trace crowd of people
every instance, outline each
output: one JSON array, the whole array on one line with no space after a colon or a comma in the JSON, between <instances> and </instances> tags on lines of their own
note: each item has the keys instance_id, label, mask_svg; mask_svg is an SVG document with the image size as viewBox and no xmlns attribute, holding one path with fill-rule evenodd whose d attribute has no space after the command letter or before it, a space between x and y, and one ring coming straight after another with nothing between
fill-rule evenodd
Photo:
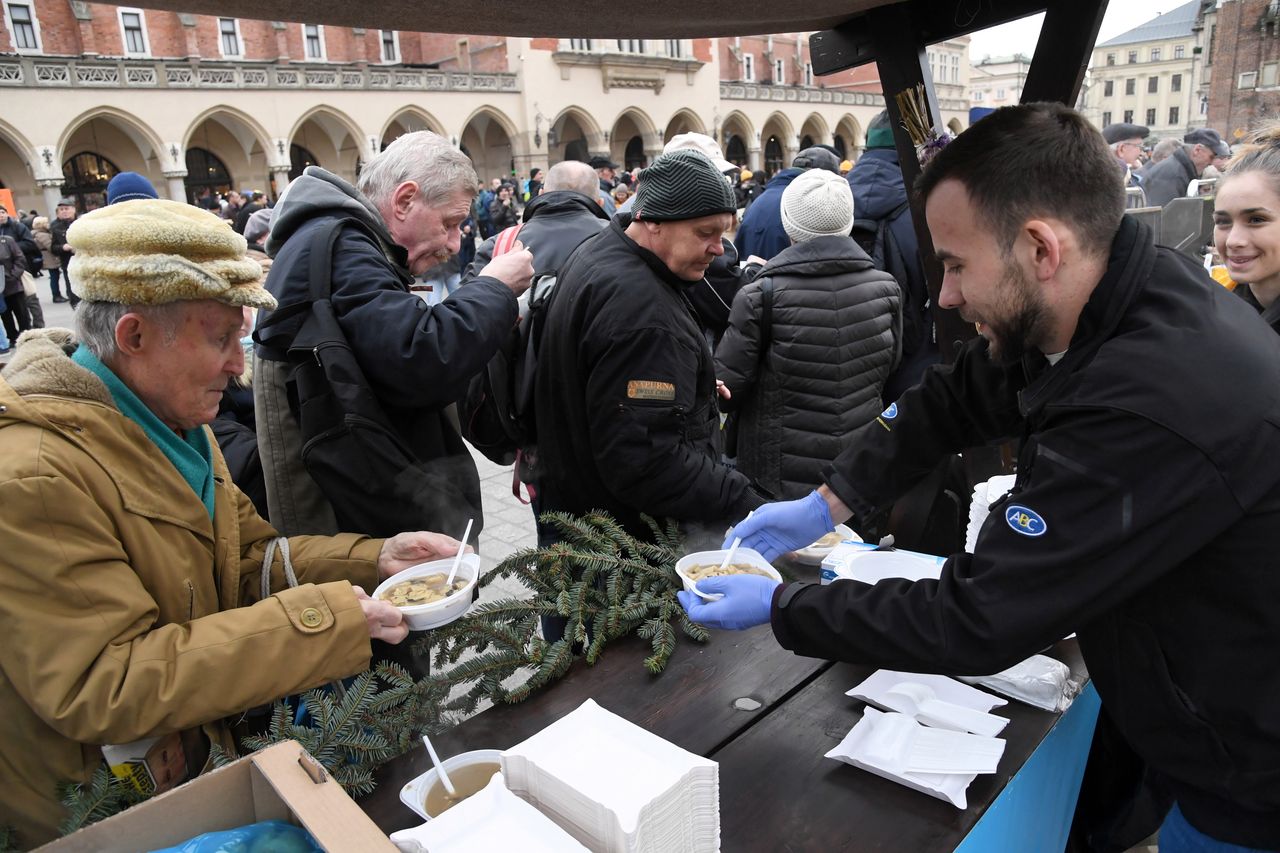
<instances>
[{"instance_id":1,"label":"crowd of people","mask_svg":"<svg viewBox=\"0 0 1280 853\"><path fill-rule=\"evenodd\" d=\"M271 207L255 193L165 202L140 175L123 179L107 206L76 218L72 200L27 232L0 218L9 331L19 346L0 376L0 498L7 510L0 662L0 818L28 845L52 839L63 814L58 783L86 781L103 760L102 746L157 739L182 758L175 783L206 768L213 748L234 752L230 719L251 707L363 670L380 647L407 636L399 610L366 593L397 570L471 546L445 535L485 521L463 396L508 348L518 323L532 324L529 433L517 449L536 512L605 510L641 539L652 535L642 516L679 520L693 550L725 533L772 560L823 537L841 520L860 528L947 457L969 447L1020 438L1016 487L995 505L973 552L951 555L938 581L810 585L739 574L704 582L715 603L680 594L693 620L727 630L769 623L779 642L796 653L917 671L971 674L996 671L1075 631L1110 720L1146 766L1168 839L1280 849L1280 737L1268 699L1280 691L1273 563L1280 531L1280 325L1280 131L1261 135L1230 161L1213 131L1194 131L1164 162L1223 170L1216 201L1216 248L1236 284L1234 294L1125 213L1127 182L1153 195L1173 166L1135 170L1128 143L1145 128L1097 129L1060 104L999 109L942 149L914 188L905 185L887 115L870 124L865 153L851 164L823 145L805 149L761 187L707 135L681 134L635 176L604 156L482 183L467 155L433 132L405 133L364 165L355 183L311 165ZM944 274L937 305L975 323L979 336L941 367L909 194L917 194ZM77 306L75 331L24 326L21 278L36 257ZM457 264L457 284L443 300L421 299L417 281L444 263ZM554 641L565 626L547 618L542 631Z\"/></svg>"}]
</instances>

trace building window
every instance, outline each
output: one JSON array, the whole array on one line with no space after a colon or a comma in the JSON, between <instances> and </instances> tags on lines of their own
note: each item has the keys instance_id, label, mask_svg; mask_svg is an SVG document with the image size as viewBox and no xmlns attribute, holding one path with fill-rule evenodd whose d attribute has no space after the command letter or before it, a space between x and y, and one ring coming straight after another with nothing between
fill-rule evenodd
<instances>
[{"instance_id":1,"label":"building window","mask_svg":"<svg viewBox=\"0 0 1280 853\"><path fill-rule=\"evenodd\" d=\"M1156 109L1151 108L1146 110L1146 123L1148 127L1156 124Z\"/></svg>"},{"instance_id":2,"label":"building window","mask_svg":"<svg viewBox=\"0 0 1280 853\"><path fill-rule=\"evenodd\" d=\"M186 191L188 203L195 204L207 189L211 194L225 194L233 188L234 184L224 162L211 152L203 148L193 147L187 150L185 157L187 175L183 180Z\"/></svg>"},{"instance_id":3,"label":"building window","mask_svg":"<svg viewBox=\"0 0 1280 853\"><path fill-rule=\"evenodd\" d=\"M39 51L39 37L37 29L37 24L33 15L31 5L20 3L8 3L6 9L15 48L19 51Z\"/></svg>"},{"instance_id":4,"label":"building window","mask_svg":"<svg viewBox=\"0 0 1280 853\"><path fill-rule=\"evenodd\" d=\"M593 50L593 41L590 39L569 39L569 49L572 51L580 51L589 52Z\"/></svg>"},{"instance_id":5,"label":"building window","mask_svg":"<svg viewBox=\"0 0 1280 853\"><path fill-rule=\"evenodd\" d=\"M667 56L673 58L681 58L683 55L682 42L678 39L667 39L665 42Z\"/></svg>"},{"instance_id":6,"label":"building window","mask_svg":"<svg viewBox=\"0 0 1280 853\"><path fill-rule=\"evenodd\" d=\"M774 83L778 85L785 85L786 81L785 76L785 61L782 59L775 59L773 65L773 71Z\"/></svg>"},{"instance_id":7,"label":"building window","mask_svg":"<svg viewBox=\"0 0 1280 853\"><path fill-rule=\"evenodd\" d=\"M1238 88L1244 89L1255 88L1257 80L1257 72L1242 72L1238 78Z\"/></svg>"},{"instance_id":8,"label":"building window","mask_svg":"<svg viewBox=\"0 0 1280 853\"><path fill-rule=\"evenodd\" d=\"M1277 62L1264 63L1261 69L1261 78L1258 85L1262 87L1273 87L1277 85Z\"/></svg>"},{"instance_id":9,"label":"building window","mask_svg":"<svg viewBox=\"0 0 1280 853\"><path fill-rule=\"evenodd\" d=\"M1125 110L1123 113L1123 123L1129 124L1133 124L1134 110Z\"/></svg>"},{"instance_id":10,"label":"building window","mask_svg":"<svg viewBox=\"0 0 1280 853\"><path fill-rule=\"evenodd\" d=\"M814 86L814 80L812 64L810 63L804 63L804 86Z\"/></svg>"},{"instance_id":11,"label":"building window","mask_svg":"<svg viewBox=\"0 0 1280 853\"><path fill-rule=\"evenodd\" d=\"M959 56L954 53L951 57L951 83L959 83Z\"/></svg>"},{"instance_id":12,"label":"building window","mask_svg":"<svg viewBox=\"0 0 1280 853\"><path fill-rule=\"evenodd\" d=\"M782 169L784 165L784 154L781 142L777 137L771 135L766 142L764 149L764 164L767 175L771 176Z\"/></svg>"},{"instance_id":13,"label":"building window","mask_svg":"<svg viewBox=\"0 0 1280 853\"><path fill-rule=\"evenodd\" d=\"M1184 58L1185 54L1185 45L1175 45L1173 55L1175 59L1180 59Z\"/></svg>"},{"instance_id":14,"label":"building window","mask_svg":"<svg viewBox=\"0 0 1280 853\"><path fill-rule=\"evenodd\" d=\"M1116 63L1116 53L1107 53L1106 56L1106 65L1110 66L1114 66Z\"/></svg>"},{"instance_id":15,"label":"building window","mask_svg":"<svg viewBox=\"0 0 1280 853\"><path fill-rule=\"evenodd\" d=\"M1129 64L1134 64L1138 62L1138 50L1130 50L1128 54L1127 60Z\"/></svg>"},{"instance_id":16,"label":"building window","mask_svg":"<svg viewBox=\"0 0 1280 853\"><path fill-rule=\"evenodd\" d=\"M742 76L744 81L751 82L755 81L754 62L754 56L751 54L743 54L742 59Z\"/></svg>"},{"instance_id":17,"label":"building window","mask_svg":"<svg viewBox=\"0 0 1280 853\"><path fill-rule=\"evenodd\" d=\"M1125 81L1125 95L1134 95L1136 91L1136 78L1127 78Z\"/></svg>"},{"instance_id":18,"label":"building window","mask_svg":"<svg viewBox=\"0 0 1280 853\"><path fill-rule=\"evenodd\" d=\"M934 52L928 50L927 57L930 69L930 75L933 80L937 80L936 56Z\"/></svg>"},{"instance_id":19,"label":"building window","mask_svg":"<svg viewBox=\"0 0 1280 853\"><path fill-rule=\"evenodd\" d=\"M78 212L86 212L106 206L106 187L109 182L119 171L115 164L94 152L82 152L64 162L63 167L64 183L61 188L61 194L75 198Z\"/></svg>"},{"instance_id":20,"label":"building window","mask_svg":"<svg viewBox=\"0 0 1280 853\"><path fill-rule=\"evenodd\" d=\"M1158 86L1159 76L1152 76L1148 78L1147 89L1147 93L1158 93Z\"/></svg>"},{"instance_id":21,"label":"building window","mask_svg":"<svg viewBox=\"0 0 1280 853\"><path fill-rule=\"evenodd\" d=\"M1180 92L1182 84L1182 74L1173 74L1171 77L1171 87L1170 85L1171 92Z\"/></svg>"},{"instance_id":22,"label":"building window","mask_svg":"<svg viewBox=\"0 0 1280 853\"><path fill-rule=\"evenodd\" d=\"M1176 106L1169 108L1168 125L1175 126L1179 124L1180 116L1180 108Z\"/></svg>"},{"instance_id":23,"label":"building window","mask_svg":"<svg viewBox=\"0 0 1280 853\"><path fill-rule=\"evenodd\" d=\"M616 39L617 50L622 53L643 53L645 48L644 40L636 39Z\"/></svg>"},{"instance_id":24,"label":"building window","mask_svg":"<svg viewBox=\"0 0 1280 853\"><path fill-rule=\"evenodd\" d=\"M1106 80L1104 83L1104 97L1109 97L1113 96L1114 92L1114 80Z\"/></svg>"},{"instance_id":25,"label":"building window","mask_svg":"<svg viewBox=\"0 0 1280 853\"><path fill-rule=\"evenodd\" d=\"M1160 61L1162 53L1162 49L1158 47L1154 47L1150 49L1150 61L1155 62Z\"/></svg>"},{"instance_id":26,"label":"building window","mask_svg":"<svg viewBox=\"0 0 1280 853\"><path fill-rule=\"evenodd\" d=\"M975 102L983 102L984 92L976 90L972 92L972 100Z\"/></svg>"},{"instance_id":27,"label":"building window","mask_svg":"<svg viewBox=\"0 0 1280 853\"><path fill-rule=\"evenodd\" d=\"M1102 113L1102 117L1101 121L1103 128L1111 124L1111 120L1112 114L1109 110Z\"/></svg>"},{"instance_id":28,"label":"building window","mask_svg":"<svg viewBox=\"0 0 1280 853\"><path fill-rule=\"evenodd\" d=\"M997 88L995 96L997 101L1005 100L1006 95L1006 90L1002 88Z\"/></svg>"},{"instance_id":29,"label":"building window","mask_svg":"<svg viewBox=\"0 0 1280 853\"><path fill-rule=\"evenodd\" d=\"M238 57L242 55L240 38L237 19L232 18L219 18L220 41L221 51L224 57Z\"/></svg>"},{"instance_id":30,"label":"building window","mask_svg":"<svg viewBox=\"0 0 1280 853\"><path fill-rule=\"evenodd\" d=\"M398 35L396 31L392 30L381 30L381 47L382 61L385 63L397 63L400 61L398 40Z\"/></svg>"},{"instance_id":31,"label":"building window","mask_svg":"<svg viewBox=\"0 0 1280 853\"><path fill-rule=\"evenodd\" d=\"M149 53L147 43L142 10L136 9L129 9L119 8L118 12L124 50L127 55L145 56Z\"/></svg>"},{"instance_id":32,"label":"building window","mask_svg":"<svg viewBox=\"0 0 1280 853\"><path fill-rule=\"evenodd\" d=\"M322 27L319 25L303 25L306 58L314 60L323 60L325 56Z\"/></svg>"}]
</instances>

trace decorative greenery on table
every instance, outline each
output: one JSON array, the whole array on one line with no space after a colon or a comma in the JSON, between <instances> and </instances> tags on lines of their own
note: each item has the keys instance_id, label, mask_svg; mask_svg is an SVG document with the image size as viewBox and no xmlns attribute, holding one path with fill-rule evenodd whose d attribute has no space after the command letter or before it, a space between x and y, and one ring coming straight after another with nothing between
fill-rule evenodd
<instances>
[{"instance_id":1,"label":"decorative greenery on table","mask_svg":"<svg viewBox=\"0 0 1280 853\"><path fill-rule=\"evenodd\" d=\"M518 579L535 592L530 599L502 599L474 606L466 616L419 639L438 671L417 681L398 664L383 662L344 685L307 691L301 698L307 712L299 718L297 697L276 702L266 733L244 739L240 746L248 753L286 739L297 739L349 793L358 796L373 791L375 768L419 743L420 734L443 731L474 711L481 700L514 704L565 675L578 653L593 665L611 641L635 633L651 642L652 653L643 664L653 675L663 671L677 645L676 624L684 635L700 643L708 640L707 630L688 619L675 594L683 587L673 566L683 551L683 540L673 520L661 525L646 516L655 542L636 540L606 513L596 511L582 517L550 512L540 518L555 528L562 541L546 548L519 550L479 579L480 587L502 577ZM65 834L135 804L141 797L115 780L104 766L87 785L67 785L62 794L70 816L62 828ZM564 639L549 643L538 634L543 616L567 619ZM0 827L0 851L6 848ZM477 654L462 662L468 650Z\"/></svg>"}]
</instances>

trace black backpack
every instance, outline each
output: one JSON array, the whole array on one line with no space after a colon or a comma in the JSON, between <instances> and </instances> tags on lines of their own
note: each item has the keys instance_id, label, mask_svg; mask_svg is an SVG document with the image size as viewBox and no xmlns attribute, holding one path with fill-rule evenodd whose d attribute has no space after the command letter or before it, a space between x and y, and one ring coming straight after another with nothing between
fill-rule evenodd
<instances>
[{"instance_id":1,"label":"black backpack","mask_svg":"<svg viewBox=\"0 0 1280 853\"><path fill-rule=\"evenodd\" d=\"M473 378L463 399L457 402L463 436L488 459L500 465L514 465L513 494L524 503L530 502L520 493L520 483L525 483L531 497L536 493L528 484L533 480L535 468L536 427L534 413L534 389L539 345L548 309L555 292L557 271L537 275L526 294L520 297L519 319L499 350L482 371ZM500 232L492 254L495 258L511 250L520 229L518 224Z\"/></svg>"},{"instance_id":2,"label":"black backpack","mask_svg":"<svg viewBox=\"0 0 1280 853\"><path fill-rule=\"evenodd\" d=\"M891 226L908 208L908 202L904 201L883 217L878 219L856 218L850 235L871 258L876 268L890 274L898 281L902 294L902 339L900 350L905 355L917 352L925 343L933 339L928 317L929 295L925 281L913 281L900 246L894 237Z\"/></svg>"}]
</instances>

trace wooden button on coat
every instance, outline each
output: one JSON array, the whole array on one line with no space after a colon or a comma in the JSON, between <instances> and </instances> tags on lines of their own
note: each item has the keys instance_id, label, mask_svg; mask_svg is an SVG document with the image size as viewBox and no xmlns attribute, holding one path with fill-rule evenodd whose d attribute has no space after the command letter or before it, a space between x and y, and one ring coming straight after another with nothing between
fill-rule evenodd
<instances>
[{"instance_id":1,"label":"wooden button on coat","mask_svg":"<svg viewBox=\"0 0 1280 853\"><path fill-rule=\"evenodd\" d=\"M300 614L300 620L305 627L314 628L320 625L323 621L323 617L319 610L315 608L306 608Z\"/></svg>"}]
</instances>

